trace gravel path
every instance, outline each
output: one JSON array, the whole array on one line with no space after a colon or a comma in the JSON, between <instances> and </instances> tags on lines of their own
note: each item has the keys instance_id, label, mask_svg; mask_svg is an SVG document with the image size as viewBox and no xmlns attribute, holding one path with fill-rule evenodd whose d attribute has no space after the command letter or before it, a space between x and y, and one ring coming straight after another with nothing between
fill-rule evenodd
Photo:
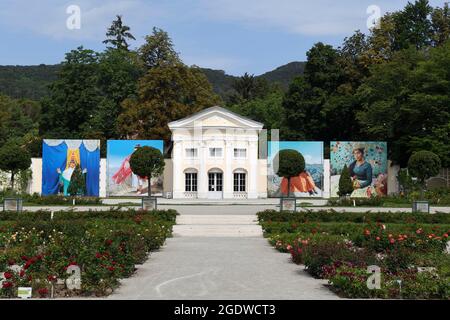
<instances>
[{"instance_id":1,"label":"gravel path","mask_svg":"<svg viewBox=\"0 0 450 320\"><path fill-rule=\"evenodd\" d=\"M256 223L256 215L182 215L178 217L178 223L174 228L174 237L169 239L161 250L152 254L146 263L138 267L136 274L131 278L122 280L122 286L108 298L113 299L167 299L174 300L185 299L189 300L204 299L218 300L263 299L271 300L284 299L335 299L339 298L325 287L325 281L314 279L300 267L291 262L288 254L279 253L269 245L267 239L262 238L262 230Z\"/></svg>"}]
</instances>

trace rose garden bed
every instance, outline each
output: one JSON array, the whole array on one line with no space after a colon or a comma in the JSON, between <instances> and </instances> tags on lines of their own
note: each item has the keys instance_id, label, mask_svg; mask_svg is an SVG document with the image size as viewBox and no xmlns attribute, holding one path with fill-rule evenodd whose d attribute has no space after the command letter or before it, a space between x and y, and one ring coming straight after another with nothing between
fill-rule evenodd
<instances>
[{"instance_id":1,"label":"rose garden bed","mask_svg":"<svg viewBox=\"0 0 450 320\"><path fill-rule=\"evenodd\" d=\"M135 270L135 265L144 262L150 252L159 248L171 234L177 213L173 210L161 211L126 211L113 210L105 212L55 212L52 220L49 212L0 213L0 297L7 298L17 297L18 287L33 287L33 297L50 297L52 292L55 297L89 295L103 296L109 294L119 283L119 279L129 277ZM81 279L81 287L70 291L67 279L75 277L69 271L79 268Z\"/></svg>"},{"instance_id":2,"label":"rose garden bed","mask_svg":"<svg viewBox=\"0 0 450 320\"><path fill-rule=\"evenodd\" d=\"M450 299L450 256L447 251L448 237L450 230L450 215L440 213L432 215L428 214L394 213L340 213L332 211L306 212L288 213L269 210L258 213L259 220L270 243L281 252L289 252L294 263L304 264L308 272L315 277L327 279L332 289L340 295L351 298L399 298L422 299ZM381 271L381 288L370 290L366 283L370 275L367 270L369 266L378 266Z\"/></svg>"}]
</instances>

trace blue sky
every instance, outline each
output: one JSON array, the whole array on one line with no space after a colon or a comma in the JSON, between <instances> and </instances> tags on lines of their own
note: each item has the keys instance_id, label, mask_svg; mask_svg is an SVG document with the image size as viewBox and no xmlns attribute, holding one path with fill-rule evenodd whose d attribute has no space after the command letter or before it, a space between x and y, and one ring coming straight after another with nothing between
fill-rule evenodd
<instances>
[{"instance_id":1,"label":"blue sky","mask_svg":"<svg viewBox=\"0 0 450 320\"><path fill-rule=\"evenodd\" d=\"M156 148L162 152L164 151L163 148L164 142L161 140L107 140L107 151L108 167L111 169L115 169L119 168L125 158L134 152L135 145L148 146ZM111 176L114 172L111 171Z\"/></svg>"},{"instance_id":2,"label":"blue sky","mask_svg":"<svg viewBox=\"0 0 450 320\"><path fill-rule=\"evenodd\" d=\"M306 163L311 164L323 164L323 142L307 141L286 141L272 142L268 141L268 159L269 163L272 163L273 159L280 150L291 149L295 150L299 152L304 156Z\"/></svg>"},{"instance_id":3,"label":"blue sky","mask_svg":"<svg viewBox=\"0 0 450 320\"><path fill-rule=\"evenodd\" d=\"M292 61L300 61L305 60L307 50L316 42L321 41L337 46L357 28L367 33L367 21L370 15L367 10L370 5L377 5L383 13L399 9L406 4L407 0L228 0L43 0L36 1L24 0L0 0L0 27L5 31L0 46L0 65L13 65L52 64L62 62L65 53L81 45L94 50L102 50L105 31L117 14L123 14L125 23L131 27L137 41L132 43L133 48L142 44L144 36L150 33L153 26L158 26L169 32L174 41L176 49L186 64L225 70L229 74L240 75L245 72L260 74ZM65 22L69 16L66 11L70 5L78 5L81 10L81 30L68 30ZM445 1L430 0L431 5L442 6Z\"/></svg>"}]
</instances>

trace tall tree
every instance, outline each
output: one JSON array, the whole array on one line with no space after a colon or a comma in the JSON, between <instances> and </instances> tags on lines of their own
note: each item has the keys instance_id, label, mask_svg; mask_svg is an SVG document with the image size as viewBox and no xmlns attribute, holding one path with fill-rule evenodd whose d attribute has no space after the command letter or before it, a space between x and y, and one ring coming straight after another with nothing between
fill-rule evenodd
<instances>
[{"instance_id":1,"label":"tall tree","mask_svg":"<svg viewBox=\"0 0 450 320\"><path fill-rule=\"evenodd\" d=\"M18 137L22 137L28 134L36 135L36 131L38 127L38 123L40 115L40 106L38 102L27 100L16 100L0 94L0 145L4 143L9 139Z\"/></svg>"},{"instance_id":2,"label":"tall tree","mask_svg":"<svg viewBox=\"0 0 450 320\"><path fill-rule=\"evenodd\" d=\"M99 60L97 85L101 94L101 98L99 104L93 111L92 116L89 120L89 125L85 132L92 138L114 139L120 137L117 125L117 119L122 111L122 103L125 99L137 96L137 84L138 80L143 74L143 70L136 53L123 50L108 50L100 55Z\"/></svg>"},{"instance_id":3,"label":"tall tree","mask_svg":"<svg viewBox=\"0 0 450 320\"><path fill-rule=\"evenodd\" d=\"M391 159L404 166L412 152L422 149L426 146L430 150L436 151L445 165L449 165L448 149L443 141L448 140L450 117L450 72L448 66L450 62L450 41L443 46L432 49L427 52L417 51L413 48L398 52L390 62L372 67L372 74L357 91L362 107L358 115L366 139L379 139L388 141L390 145L389 151Z\"/></svg>"},{"instance_id":4,"label":"tall tree","mask_svg":"<svg viewBox=\"0 0 450 320\"><path fill-rule=\"evenodd\" d=\"M119 128L121 133L124 138L156 139L163 139L168 142L170 141L170 132L167 126L168 122L185 117L204 108L220 103L220 99L213 92L212 88L205 75L197 68L188 67L182 64L175 65L165 65L151 68L139 81L137 98L126 99L123 104L123 112L118 119Z\"/></svg>"},{"instance_id":5,"label":"tall tree","mask_svg":"<svg viewBox=\"0 0 450 320\"><path fill-rule=\"evenodd\" d=\"M232 86L235 91L237 92L241 99L245 100L249 100L252 96L252 92L255 88L256 82L254 75L251 75L246 72L244 75L235 80Z\"/></svg>"},{"instance_id":6,"label":"tall tree","mask_svg":"<svg viewBox=\"0 0 450 320\"><path fill-rule=\"evenodd\" d=\"M14 190L15 176L21 171L29 169L31 165L31 156L26 148L21 143L20 139L14 138L9 140L4 144L0 148L0 170L11 173L10 182L11 180L11 189Z\"/></svg>"},{"instance_id":7,"label":"tall tree","mask_svg":"<svg viewBox=\"0 0 450 320\"><path fill-rule=\"evenodd\" d=\"M58 80L53 83L50 88L51 93L49 97L43 100L42 105L42 118L40 126L40 134L49 138L78 138L83 137L83 133L89 130L89 121L93 116L93 112L101 102L101 93L97 85L99 69L98 64L99 56L96 52L81 47L66 54L66 59L62 65Z\"/></svg>"},{"instance_id":8,"label":"tall tree","mask_svg":"<svg viewBox=\"0 0 450 320\"><path fill-rule=\"evenodd\" d=\"M429 0L416 0L414 3L408 2L404 9L394 14L394 20L396 27L396 35L394 47L394 50L399 50L408 48L411 46L417 49L421 49L430 45L432 37L432 24L430 18L433 9L429 4Z\"/></svg>"},{"instance_id":9,"label":"tall tree","mask_svg":"<svg viewBox=\"0 0 450 320\"><path fill-rule=\"evenodd\" d=\"M106 35L107 39L102 42L105 44L110 44L113 46L107 48L113 48L123 50L128 50L129 47L128 40L136 40L130 31L130 27L123 24L122 17L121 15L117 15L115 20L113 21L111 26L108 29Z\"/></svg>"},{"instance_id":10,"label":"tall tree","mask_svg":"<svg viewBox=\"0 0 450 320\"><path fill-rule=\"evenodd\" d=\"M434 9L431 16L432 22L433 35L432 42L434 46L438 46L443 44L450 39L450 8L448 3L445 3L443 8L438 7Z\"/></svg>"},{"instance_id":11,"label":"tall tree","mask_svg":"<svg viewBox=\"0 0 450 320\"><path fill-rule=\"evenodd\" d=\"M172 40L169 36L168 33L161 29L154 27L152 34L145 37L146 42L140 47L138 51L140 57L147 68L150 68L168 65L175 65L181 63L178 53L175 51Z\"/></svg>"},{"instance_id":12,"label":"tall tree","mask_svg":"<svg viewBox=\"0 0 450 320\"><path fill-rule=\"evenodd\" d=\"M321 43L317 43L307 54L308 60L305 67L305 71L304 75L294 80L288 90L283 101L283 106L285 114L285 125L288 133L283 138L296 139L316 139L328 141L333 137L333 132L337 132L342 129L341 122L333 122L327 121L327 113L332 113L335 111L329 106L325 108L327 102L332 95L344 82L344 72L339 61L339 52L331 46Z\"/></svg>"},{"instance_id":13,"label":"tall tree","mask_svg":"<svg viewBox=\"0 0 450 320\"><path fill-rule=\"evenodd\" d=\"M283 93L280 91L275 91L262 98L258 98L247 101L243 101L229 106L230 110L264 124L265 129L269 130L274 129L281 129L283 114L282 104L283 98Z\"/></svg>"}]
</instances>

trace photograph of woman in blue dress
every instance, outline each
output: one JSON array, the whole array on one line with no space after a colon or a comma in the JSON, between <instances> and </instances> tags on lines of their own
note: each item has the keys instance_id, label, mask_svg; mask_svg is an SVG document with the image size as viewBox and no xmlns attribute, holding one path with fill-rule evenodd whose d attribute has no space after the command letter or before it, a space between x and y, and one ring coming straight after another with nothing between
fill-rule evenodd
<instances>
[{"instance_id":1,"label":"photograph of woman in blue dress","mask_svg":"<svg viewBox=\"0 0 450 320\"><path fill-rule=\"evenodd\" d=\"M338 197L339 185L339 179L344 166L348 166L353 185L353 191L350 196L356 198L362 197L367 198L378 196L385 196L387 193L387 169L388 165L387 156L387 142L372 141L360 142L336 141L330 143L330 170L331 174L330 189L330 193L331 197Z\"/></svg>"},{"instance_id":2,"label":"photograph of woman in blue dress","mask_svg":"<svg viewBox=\"0 0 450 320\"><path fill-rule=\"evenodd\" d=\"M353 189L359 189L366 188L372 184L372 167L370 163L365 160L364 153L364 148L358 147L353 150L353 155L355 159L349 166L350 175L352 179L353 183Z\"/></svg>"}]
</instances>

